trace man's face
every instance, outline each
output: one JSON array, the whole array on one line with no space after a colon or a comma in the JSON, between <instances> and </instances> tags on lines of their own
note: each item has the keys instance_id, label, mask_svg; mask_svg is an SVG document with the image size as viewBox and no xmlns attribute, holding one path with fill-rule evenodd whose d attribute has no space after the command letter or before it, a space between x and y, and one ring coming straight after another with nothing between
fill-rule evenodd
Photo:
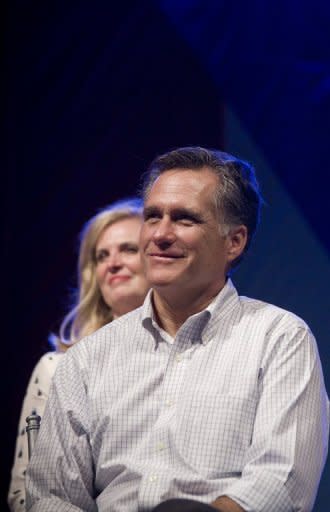
<instances>
[{"instance_id":1,"label":"man's face","mask_svg":"<svg viewBox=\"0 0 330 512\"><path fill-rule=\"evenodd\" d=\"M180 295L190 292L193 296L200 295L215 295L224 284L228 263L233 259L230 255L228 238L221 235L215 207L214 196L215 190L218 185L218 177L208 169L199 170L173 169L160 175L153 185L145 202L144 217L140 241L143 261L147 279L153 288L161 294L170 290L175 290Z\"/></svg>"}]
</instances>

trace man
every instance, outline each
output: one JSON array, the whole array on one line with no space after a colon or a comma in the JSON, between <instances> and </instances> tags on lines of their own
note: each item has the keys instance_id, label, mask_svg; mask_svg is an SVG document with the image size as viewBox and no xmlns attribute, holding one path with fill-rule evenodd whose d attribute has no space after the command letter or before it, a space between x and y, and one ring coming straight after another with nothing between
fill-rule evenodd
<instances>
[{"instance_id":1,"label":"man","mask_svg":"<svg viewBox=\"0 0 330 512\"><path fill-rule=\"evenodd\" d=\"M277 307L238 295L229 277L230 269L242 259L257 226L260 206L260 195L252 166L227 154L197 147L177 149L159 157L151 165L145 188L144 222L140 240L146 275L153 288L142 307L106 326L71 349L59 365L27 477L27 511L61 511L110 512L218 510L224 512L265 511L270 512L311 511L327 453L328 426L328 403L316 343L308 327L300 318Z\"/></svg>"}]
</instances>

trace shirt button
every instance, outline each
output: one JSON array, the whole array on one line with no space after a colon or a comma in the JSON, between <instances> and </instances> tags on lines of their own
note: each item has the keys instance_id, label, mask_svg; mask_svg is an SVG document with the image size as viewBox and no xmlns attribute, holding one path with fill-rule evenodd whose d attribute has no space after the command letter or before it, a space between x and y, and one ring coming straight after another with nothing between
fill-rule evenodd
<instances>
[{"instance_id":1,"label":"shirt button","mask_svg":"<svg viewBox=\"0 0 330 512\"><path fill-rule=\"evenodd\" d=\"M175 403L171 400L166 400L165 405L168 407L170 407Z\"/></svg>"},{"instance_id":2,"label":"shirt button","mask_svg":"<svg viewBox=\"0 0 330 512\"><path fill-rule=\"evenodd\" d=\"M165 448L165 444L161 442L157 444L157 450L160 451L164 450Z\"/></svg>"},{"instance_id":3,"label":"shirt button","mask_svg":"<svg viewBox=\"0 0 330 512\"><path fill-rule=\"evenodd\" d=\"M175 358L178 363L182 361L182 356L180 354L176 354Z\"/></svg>"},{"instance_id":4,"label":"shirt button","mask_svg":"<svg viewBox=\"0 0 330 512\"><path fill-rule=\"evenodd\" d=\"M155 482L157 480L157 476L156 475L152 475L149 477L149 481L151 482Z\"/></svg>"}]
</instances>

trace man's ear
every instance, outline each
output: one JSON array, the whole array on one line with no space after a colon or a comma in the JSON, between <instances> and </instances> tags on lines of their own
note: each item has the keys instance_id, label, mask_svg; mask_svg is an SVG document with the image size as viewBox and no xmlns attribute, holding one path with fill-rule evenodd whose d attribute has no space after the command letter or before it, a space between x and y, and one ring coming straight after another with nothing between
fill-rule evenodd
<instances>
[{"instance_id":1,"label":"man's ear","mask_svg":"<svg viewBox=\"0 0 330 512\"><path fill-rule=\"evenodd\" d=\"M237 226L232 226L227 236L228 246L227 254L229 263L235 260L240 256L241 256L246 246L248 233L246 225L241 225Z\"/></svg>"}]
</instances>

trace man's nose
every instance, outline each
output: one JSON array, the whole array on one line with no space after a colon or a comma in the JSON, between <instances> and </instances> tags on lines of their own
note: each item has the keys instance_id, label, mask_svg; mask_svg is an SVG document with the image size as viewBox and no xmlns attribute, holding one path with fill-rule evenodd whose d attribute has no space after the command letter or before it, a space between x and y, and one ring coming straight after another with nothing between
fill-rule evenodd
<instances>
[{"instance_id":1,"label":"man's nose","mask_svg":"<svg viewBox=\"0 0 330 512\"><path fill-rule=\"evenodd\" d=\"M175 241L176 237L173 227L173 224L170 219L164 218L157 223L157 227L153 233L153 241L158 245L167 244L171 244Z\"/></svg>"}]
</instances>

